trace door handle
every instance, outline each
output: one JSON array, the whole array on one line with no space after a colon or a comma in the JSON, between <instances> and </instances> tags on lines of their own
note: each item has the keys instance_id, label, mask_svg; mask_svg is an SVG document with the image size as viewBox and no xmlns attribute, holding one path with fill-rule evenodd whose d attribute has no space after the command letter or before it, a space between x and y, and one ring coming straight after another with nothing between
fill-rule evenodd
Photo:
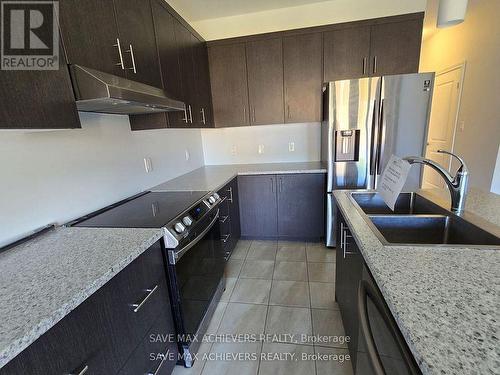
<instances>
[{"instance_id":1,"label":"door handle","mask_svg":"<svg viewBox=\"0 0 500 375\"><path fill-rule=\"evenodd\" d=\"M206 124L205 112L204 108L201 108L201 112L200 110L202 117L202 123L205 124Z\"/></svg>"},{"instance_id":2,"label":"door handle","mask_svg":"<svg viewBox=\"0 0 500 375\"><path fill-rule=\"evenodd\" d=\"M86 365L85 366L80 369L82 370L77 370L76 372L68 374L71 375L82 375L86 374L89 369L89 367L90 366Z\"/></svg>"},{"instance_id":3,"label":"door handle","mask_svg":"<svg viewBox=\"0 0 500 375\"><path fill-rule=\"evenodd\" d=\"M125 51L129 53L130 53L131 56L132 68L129 68L129 70L133 70L134 74L137 74L135 59L134 52L133 53L133 48L132 44L129 44L129 50Z\"/></svg>"},{"instance_id":4,"label":"door handle","mask_svg":"<svg viewBox=\"0 0 500 375\"><path fill-rule=\"evenodd\" d=\"M192 125L193 122L192 109L190 104L188 105L189 117L189 121Z\"/></svg>"},{"instance_id":5,"label":"door handle","mask_svg":"<svg viewBox=\"0 0 500 375\"><path fill-rule=\"evenodd\" d=\"M125 70L125 68L121 46L119 38L116 39L116 44L112 45L115 47L117 47L119 53L119 57L120 61L116 64L116 66L120 66L122 70Z\"/></svg>"},{"instance_id":6,"label":"door handle","mask_svg":"<svg viewBox=\"0 0 500 375\"><path fill-rule=\"evenodd\" d=\"M146 293L147 291L148 293L145 297L141 302L130 305L134 308L132 312L137 313L142 307L156 291L158 289L158 285L155 285L154 287L150 289L146 289Z\"/></svg>"}]
</instances>

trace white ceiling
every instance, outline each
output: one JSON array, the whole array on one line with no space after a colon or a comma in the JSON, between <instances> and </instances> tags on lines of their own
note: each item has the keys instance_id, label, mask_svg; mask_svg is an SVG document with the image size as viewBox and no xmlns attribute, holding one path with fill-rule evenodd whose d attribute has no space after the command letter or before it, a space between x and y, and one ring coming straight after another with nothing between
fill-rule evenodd
<instances>
[{"instance_id":1,"label":"white ceiling","mask_svg":"<svg viewBox=\"0 0 500 375\"><path fill-rule=\"evenodd\" d=\"M167 2L185 18L189 21L198 21L217 18L244 14L270 10L274 9L285 8L315 3L320 3L325 1L311 0L167 0Z\"/></svg>"}]
</instances>

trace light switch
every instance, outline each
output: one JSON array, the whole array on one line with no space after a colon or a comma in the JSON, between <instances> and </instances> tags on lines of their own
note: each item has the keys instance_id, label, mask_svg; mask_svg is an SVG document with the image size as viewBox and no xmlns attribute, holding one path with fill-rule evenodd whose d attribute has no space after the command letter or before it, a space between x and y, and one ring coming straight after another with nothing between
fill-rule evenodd
<instances>
[{"instance_id":1,"label":"light switch","mask_svg":"<svg viewBox=\"0 0 500 375\"><path fill-rule=\"evenodd\" d=\"M294 142L289 142L289 148L288 146L289 152L294 152L295 150L295 146Z\"/></svg>"},{"instance_id":2,"label":"light switch","mask_svg":"<svg viewBox=\"0 0 500 375\"><path fill-rule=\"evenodd\" d=\"M258 147L258 153L260 154L264 154L264 145L262 144L261 143Z\"/></svg>"}]
</instances>

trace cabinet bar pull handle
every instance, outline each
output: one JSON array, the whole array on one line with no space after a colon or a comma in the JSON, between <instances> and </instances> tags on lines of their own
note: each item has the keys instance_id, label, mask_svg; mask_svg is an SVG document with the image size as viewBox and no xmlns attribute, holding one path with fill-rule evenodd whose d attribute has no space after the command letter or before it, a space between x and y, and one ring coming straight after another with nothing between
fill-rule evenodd
<instances>
[{"instance_id":1,"label":"cabinet bar pull handle","mask_svg":"<svg viewBox=\"0 0 500 375\"><path fill-rule=\"evenodd\" d=\"M377 71L377 56L374 56L374 60L373 73L376 73Z\"/></svg>"},{"instance_id":2,"label":"cabinet bar pull handle","mask_svg":"<svg viewBox=\"0 0 500 375\"><path fill-rule=\"evenodd\" d=\"M270 178L271 183L272 193L274 193L274 182L273 178Z\"/></svg>"},{"instance_id":3,"label":"cabinet bar pull handle","mask_svg":"<svg viewBox=\"0 0 500 375\"><path fill-rule=\"evenodd\" d=\"M367 59L365 56L363 59L363 69L362 74L365 75L366 73L366 65Z\"/></svg>"},{"instance_id":4,"label":"cabinet bar pull handle","mask_svg":"<svg viewBox=\"0 0 500 375\"><path fill-rule=\"evenodd\" d=\"M231 234L226 234L228 235L224 235L222 236L225 237L220 239L225 243L227 243L227 242L231 236Z\"/></svg>"},{"instance_id":5,"label":"cabinet bar pull handle","mask_svg":"<svg viewBox=\"0 0 500 375\"><path fill-rule=\"evenodd\" d=\"M188 123L188 121L187 108L185 104L184 109L184 118L183 116L182 121L185 121L183 122Z\"/></svg>"},{"instance_id":6,"label":"cabinet bar pull handle","mask_svg":"<svg viewBox=\"0 0 500 375\"><path fill-rule=\"evenodd\" d=\"M246 122L246 108L247 107L243 106L243 122Z\"/></svg>"},{"instance_id":7,"label":"cabinet bar pull handle","mask_svg":"<svg viewBox=\"0 0 500 375\"><path fill-rule=\"evenodd\" d=\"M158 288L158 285L156 285L151 289L146 289L146 293L147 291L148 293L144 299L139 303L135 304L132 304L132 307L134 307L133 312L136 313L138 312L147 301L154 293Z\"/></svg>"},{"instance_id":8,"label":"cabinet bar pull handle","mask_svg":"<svg viewBox=\"0 0 500 375\"><path fill-rule=\"evenodd\" d=\"M70 373L69 375L82 375L86 374L89 369L89 367L90 366L86 365L78 372L74 373Z\"/></svg>"},{"instance_id":9,"label":"cabinet bar pull handle","mask_svg":"<svg viewBox=\"0 0 500 375\"><path fill-rule=\"evenodd\" d=\"M220 220L221 223L225 223L227 220L229 216L227 214L226 216L222 216Z\"/></svg>"},{"instance_id":10,"label":"cabinet bar pull handle","mask_svg":"<svg viewBox=\"0 0 500 375\"><path fill-rule=\"evenodd\" d=\"M129 53L130 53L131 56L132 68L129 68L129 70L133 70L134 74L137 74L135 59L132 45L130 43L129 46L129 50L125 51Z\"/></svg>"},{"instance_id":11,"label":"cabinet bar pull handle","mask_svg":"<svg viewBox=\"0 0 500 375\"><path fill-rule=\"evenodd\" d=\"M229 202L232 203L233 203L233 194L232 187L230 187L226 190L230 193L230 197L228 199Z\"/></svg>"},{"instance_id":12,"label":"cabinet bar pull handle","mask_svg":"<svg viewBox=\"0 0 500 375\"><path fill-rule=\"evenodd\" d=\"M255 123L256 122L255 117L255 106L252 110L253 123Z\"/></svg>"},{"instance_id":13,"label":"cabinet bar pull handle","mask_svg":"<svg viewBox=\"0 0 500 375\"><path fill-rule=\"evenodd\" d=\"M161 368L166 361L168 354L168 350L163 357L160 363L154 372L148 372L147 375L158 375L160 371Z\"/></svg>"},{"instance_id":14,"label":"cabinet bar pull handle","mask_svg":"<svg viewBox=\"0 0 500 375\"><path fill-rule=\"evenodd\" d=\"M201 108L202 119L202 123L205 124L206 124L205 112L204 108Z\"/></svg>"},{"instance_id":15,"label":"cabinet bar pull handle","mask_svg":"<svg viewBox=\"0 0 500 375\"><path fill-rule=\"evenodd\" d=\"M192 125L193 122L192 109L190 104L188 105L189 117L189 121Z\"/></svg>"},{"instance_id":16,"label":"cabinet bar pull handle","mask_svg":"<svg viewBox=\"0 0 500 375\"><path fill-rule=\"evenodd\" d=\"M117 47L119 54L120 62L117 63L116 66L120 66L122 70L125 70L125 66L124 63L123 58L120 41L118 37L116 40L116 44L112 45L115 47Z\"/></svg>"}]
</instances>

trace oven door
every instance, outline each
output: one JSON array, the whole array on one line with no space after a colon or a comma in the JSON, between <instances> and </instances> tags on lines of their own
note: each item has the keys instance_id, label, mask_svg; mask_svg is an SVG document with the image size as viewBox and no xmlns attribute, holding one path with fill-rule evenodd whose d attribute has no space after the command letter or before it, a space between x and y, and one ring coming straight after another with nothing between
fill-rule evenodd
<instances>
[{"instance_id":1,"label":"oven door","mask_svg":"<svg viewBox=\"0 0 500 375\"><path fill-rule=\"evenodd\" d=\"M219 295L223 290L223 279L225 263L223 250L220 238L219 213L217 212L209 214L198 223L190 232L190 236L181 243L181 249L168 250L169 254L168 270L171 296L172 296L174 313L180 348L184 356L190 356L197 351L215 308ZM190 358L184 358L184 365L189 368L192 364ZM177 254L174 263L172 259L172 254Z\"/></svg>"}]
</instances>

